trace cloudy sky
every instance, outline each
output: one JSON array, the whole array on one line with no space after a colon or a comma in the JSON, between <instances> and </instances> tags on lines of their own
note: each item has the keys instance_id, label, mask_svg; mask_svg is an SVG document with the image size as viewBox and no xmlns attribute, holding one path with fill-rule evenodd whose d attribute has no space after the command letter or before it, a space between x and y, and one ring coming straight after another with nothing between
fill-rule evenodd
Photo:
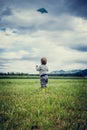
<instances>
[{"instance_id":1,"label":"cloudy sky","mask_svg":"<svg viewBox=\"0 0 87 130\"><path fill-rule=\"evenodd\" d=\"M40 64L40 58L44 56L45 57L47 57L48 61L49 73L50 71L63 69L64 70L79 69L83 69L87 68L87 0L0 0L0 72L19 72L36 73L35 66ZM44 8L49 12L47 13L42 14L36 10L40 8Z\"/></svg>"}]
</instances>

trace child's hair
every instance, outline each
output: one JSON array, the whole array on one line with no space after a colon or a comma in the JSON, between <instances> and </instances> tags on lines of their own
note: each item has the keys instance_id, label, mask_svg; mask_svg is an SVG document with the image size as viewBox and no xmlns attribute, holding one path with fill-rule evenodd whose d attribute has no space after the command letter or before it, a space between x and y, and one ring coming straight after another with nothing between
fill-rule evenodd
<instances>
[{"instance_id":1,"label":"child's hair","mask_svg":"<svg viewBox=\"0 0 87 130\"><path fill-rule=\"evenodd\" d=\"M47 64L47 60L44 56L42 59L41 57L41 64L43 65Z\"/></svg>"}]
</instances>

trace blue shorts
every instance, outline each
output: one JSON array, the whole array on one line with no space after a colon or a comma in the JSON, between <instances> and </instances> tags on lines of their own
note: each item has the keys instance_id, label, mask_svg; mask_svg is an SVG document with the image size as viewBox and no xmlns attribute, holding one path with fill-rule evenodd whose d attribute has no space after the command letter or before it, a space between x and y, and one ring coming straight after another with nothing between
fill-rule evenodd
<instances>
[{"instance_id":1,"label":"blue shorts","mask_svg":"<svg viewBox=\"0 0 87 130\"><path fill-rule=\"evenodd\" d=\"M46 74L44 74L40 76L40 81L41 87L46 87L46 85L48 82L48 75Z\"/></svg>"}]
</instances>

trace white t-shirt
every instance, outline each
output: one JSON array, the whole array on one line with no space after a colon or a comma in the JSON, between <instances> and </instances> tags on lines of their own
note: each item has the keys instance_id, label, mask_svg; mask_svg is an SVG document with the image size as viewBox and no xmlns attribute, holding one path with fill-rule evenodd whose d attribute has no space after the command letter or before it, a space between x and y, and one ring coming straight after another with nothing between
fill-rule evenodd
<instances>
[{"instance_id":1,"label":"white t-shirt","mask_svg":"<svg viewBox=\"0 0 87 130\"><path fill-rule=\"evenodd\" d=\"M47 74L48 70L48 67L45 65L39 65L41 66L36 66L36 70L39 71L40 76L44 74Z\"/></svg>"}]
</instances>

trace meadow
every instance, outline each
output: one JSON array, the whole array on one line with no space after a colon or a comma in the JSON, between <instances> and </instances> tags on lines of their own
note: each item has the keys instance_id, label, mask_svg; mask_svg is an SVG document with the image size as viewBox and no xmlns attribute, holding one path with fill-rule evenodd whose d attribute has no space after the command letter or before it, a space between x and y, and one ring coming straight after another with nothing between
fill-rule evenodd
<instances>
[{"instance_id":1,"label":"meadow","mask_svg":"<svg viewBox=\"0 0 87 130\"><path fill-rule=\"evenodd\" d=\"M49 79L49 81L48 85L46 89L42 89L40 88L39 79L0 79L0 130L87 130L87 79L85 78L80 79L76 78L78 79Z\"/></svg>"}]
</instances>

